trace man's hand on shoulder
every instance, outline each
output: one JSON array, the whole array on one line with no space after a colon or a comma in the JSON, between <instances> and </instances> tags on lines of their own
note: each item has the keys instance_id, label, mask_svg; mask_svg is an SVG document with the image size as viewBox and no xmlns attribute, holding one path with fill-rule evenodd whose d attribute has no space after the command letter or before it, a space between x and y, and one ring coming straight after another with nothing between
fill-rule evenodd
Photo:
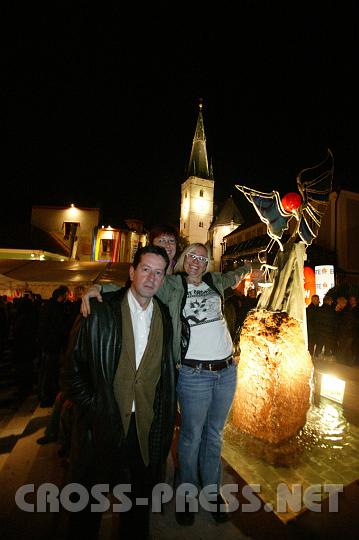
<instances>
[{"instance_id":1,"label":"man's hand on shoulder","mask_svg":"<svg viewBox=\"0 0 359 540\"><path fill-rule=\"evenodd\" d=\"M91 313L90 302L90 298L95 298L100 302L102 302L101 289L101 285L97 284L94 284L86 290L87 291L83 294L82 299L80 311L81 313L84 317L88 317Z\"/></svg>"}]
</instances>

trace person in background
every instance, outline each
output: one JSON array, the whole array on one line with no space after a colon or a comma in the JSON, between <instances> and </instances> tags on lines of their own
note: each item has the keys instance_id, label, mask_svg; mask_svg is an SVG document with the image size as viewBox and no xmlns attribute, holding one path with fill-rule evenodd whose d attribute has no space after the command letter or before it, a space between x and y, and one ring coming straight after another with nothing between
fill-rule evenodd
<instances>
[{"instance_id":1,"label":"person in background","mask_svg":"<svg viewBox=\"0 0 359 540\"><path fill-rule=\"evenodd\" d=\"M336 309L337 321L337 360L341 363L351 366L355 365L355 357L354 353L355 343L355 338L357 338L358 330L358 320L356 316L356 311L354 306L353 297L350 304L349 299L342 297L338 297Z\"/></svg>"},{"instance_id":2,"label":"person in background","mask_svg":"<svg viewBox=\"0 0 359 540\"><path fill-rule=\"evenodd\" d=\"M252 265L245 265L227 273L215 272L207 272L209 253L207 247L199 242L186 247L179 258L172 275L167 275L156 295L168 306L172 318L174 334L173 343L174 358L178 369L178 381L177 388L181 422L178 447L180 485L191 484L195 489L206 488L208 500L211 505L213 518L219 523L228 520L227 506L221 492L221 454L223 430L232 402L236 386L236 365L233 360L233 343L223 314L224 292L227 288L236 288L239 282L252 272ZM196 493L192 491L186 501L179 501L176 512L176 519L180 525L192 525L195 519L196 505ZM89 289L83 297L82 313L86 318L91 312L89 297L95 297L101 302L100 287L96 286ZM103 290L109 289L109 285L104 285Z\"/></svg>"},{"instance_id":3,"label":"person in background","mask_svg":"<svg viewBox=\"0 0 359 540\"><path fill-rule=\"evenodd\" d=\"M323 300L323 304L319 307L318 315L317 338L315 354L316 357L320 356L325 359L333 359L336 349L336 322L335 311L333 305L333 301L332 296L326 295Z\"/></svg>"},{"instance_id":4,"label":"person in background","mask_svg":"<svg viewBox=\"0 0 359 540\"><path fill-rule=\"evenodd\" d=\"M338 296L340 297L337 297L335 305L335 312L339 314L344 312L344 311L347 306L348 302L347 298L343 296Z\"/></svg>"},{"instance_id":5,"label":"person in background","mask_svg":"<svg viewBox=\"0 0 359 540\"><path fill-rule=\"evenodd\" d=\"M353 365L359 365L359 309L358 300L355 295L350 295L348 298L348 307L351 313L352 319L353 334L352 349L352 353Z\"/></svg>"},{"instance_id":6,"label":"person in background","mask_svg":"<svg viewBox=\"0 0 359 540\"><path fill-rule=\"evenodd\" d=\"M35 362L38 351L38 311L34 303L32 292L27 292L17 303L16 315L14 320L13 333L14 364L19 386L19 398L21 399L28 396L31 392L34 384Z\"/></svg>"},{"instance_id":7,"label":"person in background","mask_svg":"<svg viewBox=\"0 0 359 540\"><path fill-rule=\"evenodd\" d=\"M308 349L312 357L313 357L315 353L315 349L318 337L318 329L319 307L319 296L316 294L312 295L310 304L306 307L307 328L308 340Z\"/></svg>"},{"instance_id":8,"label":"person in background","mask_svg":"<svg viewBox=\"0 0 359 540\"><path fill-rule=\"evenodd\" d=\"M352 295L348 296L348 305L349 309L353 310L354 311L358 311L359 309L357 297L355 295Z\"/></svg>"},{"instance_id":9,"label":"person in background","mask_svg":"<svg viewBox=\"0 0 359 540\"><path fill-rule=\"evenodd\" d=\"M335 334L336 342L336 349L335 353L337 361L341 363L347 362L343 355L343 351L340 350L340 347L344 345L344 349L346 349L345 334L344 327L345 329L346 307L348 302L346 297L342 296L338 296L336 300L335 307L335 322L336 330Z\"/></svg>"},{"instance_id":10,"label":"person in background","mask_svg":"<svg viewBox=\"0 0 359 540\"><path fill-rule=\"evenodd\" d=\"M155 245L162 247L166 250L168 256L170 261L167 271L167 275L171 275L173 273L173 269L176 263L176 256L178 256L179 242L179 238L178 233L176 228L171 225L167 224L157 224L152 227L149 232L149 243Z\"/></svg>"},{"instance_id":11,"label":"person in background","mask_svg":"<svg viewBox=\"0 0 359 540\"><path fill-rule=\"evenodd\" d=\"M85 286L79 285L74 288L73 294L73 298L71 301L67 300L65 306L66 318L67 334L70 335L71 330L76 319L80 313L81 304L82 300L82 296L85 290Z\"/></svg>"},{"instance_id":12,"label":"person in background","mask_svg":"<svg viewBox=\"0 0 359 540\"><path fill-rule=\"evenodd\" d=\"M40 401L40 407L52 407L60 388L60 375L62 355L66 348L68 335L68 329L65 304L69 291L66 286L61 286L53 291L52 296L49 301L43 304L40 310L39 331L39 341L41 352L41 356L39 370L38 392Z\"/></svg>"},{"instance_id":13,"label":"person in background","mask_svg":"<svg viewBox=\"0 0 359 540\"><path fill-rule=\"evenodd\" d=\"M58 441L60 445L58 453L60 457L67 458L70 450L71 430L73 403L67 398L63 388L61 372L60 375L60 388L62 388L58 393L46 428L43 436L37 439L37 443L42 445ZM65 308L65 324L67 328L66 333L70 337L75 322L80 313L81 301L85 288L80 285L74 288L73 301L66 301Z\"/></svg>"},{"instance_id":14,"label":"person in background","mask_svg":"<svg viewBox=\"0 0 359 540\"><path fill-rule=\"evenodd\" d=\"M122 483L131 484L131 492L125 491L132 504L131 510L120 513L120 538L149 538L149 505L136 504L139 499L151 500L151 488L162 479L163 470L172 441L176 403L175 386L175 367L172 356L172 325L167 307L155 296L164 281L169 259L163 247L148 245L137 250L129 271L131 286L103 295L102 303L93 302L91 307L92 317L82 318L79 331L68 366L66 396L74 403L74 410L69 471L69 482L78 482L90 489L93 485L105 483L112 486ZM84 512L70 515L69 538L97 538L101 514L91 511L89 504Z\"/></svg>"}]
</instances>

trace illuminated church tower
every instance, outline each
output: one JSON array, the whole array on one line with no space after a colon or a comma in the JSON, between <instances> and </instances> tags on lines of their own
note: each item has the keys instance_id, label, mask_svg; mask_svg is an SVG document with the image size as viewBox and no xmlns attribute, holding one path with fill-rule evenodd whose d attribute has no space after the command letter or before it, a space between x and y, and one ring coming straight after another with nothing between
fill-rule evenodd
<instances>
[{"instance_id":1,"label":"illuminated church tower","mask_svg":"<svg viewBox=\"0 0 359 540\"><path fill-rule=\"evenodd\" d=\"M199 102L199 112L187 174L187 180L182 183L181 194L180 233L188 239L189 243L197 242L206 243L208 238L208 231L213 219L214 180L212 171L208 164L205 134L202 111L202 101Z\"/></svg>"}]
</instances>

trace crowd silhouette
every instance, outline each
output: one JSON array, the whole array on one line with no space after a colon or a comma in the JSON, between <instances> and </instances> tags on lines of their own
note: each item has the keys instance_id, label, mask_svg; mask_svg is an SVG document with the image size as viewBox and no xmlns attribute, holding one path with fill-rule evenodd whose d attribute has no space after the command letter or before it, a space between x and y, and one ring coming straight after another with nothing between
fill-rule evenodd
<instances>
[{"instance_id":1,"label":"crowd silhouette","mask_svg":"<svg viewBox=\"0 0 359 540\"><path fill-rule=\"evenodd\" d=\"M319 299L318 295L313 295L307 309L308 349L314 359L321 359L325 361L335 361L350 366L359 366L359 312L358 299L354 294L347 297L341 295L334 298L329 295L325 296L323 300L323 304L319 306Z\"/></svg>"},{"instance_id":2,"label":"crowd silhouette","mask_svg":"<svg viewBox=\"0 0 359 540\"><path fill-rule=\"evenodd\" d=\"M66 360L66 351L69 344L71 330L80 311L81 299L84 290L84 286L77 286L72 293L67 286L63 285L54 289L50 299L43 299L40 295L27 292L21 297L10 300L6 295L0 296L0 361L10 358L17 391L14 397L20 403L29 396L33 394L37 395L40 407L53 407L44 436L36 441L40 444L58 441L60 445L59 453L60 457L68 457L70 444L72 404L66 397L63 391L63 383L62 379Z\"/></svg>"}]
</instances>

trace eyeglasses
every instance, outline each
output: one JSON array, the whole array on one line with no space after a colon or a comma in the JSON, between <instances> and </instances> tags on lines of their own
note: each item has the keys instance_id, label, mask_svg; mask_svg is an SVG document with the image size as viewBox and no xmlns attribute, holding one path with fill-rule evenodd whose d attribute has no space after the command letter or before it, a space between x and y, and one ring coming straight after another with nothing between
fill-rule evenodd
<instances>
[{"instance_id":1,"label":"eyeglasses","mask_svg":"<svg viewBox=\"0 0 359 540\"><path fill-rule=\"evenodd\" d=\"M197 255L193 253L187 253L186 257L193 259L191 260L196 260L203 263L208 263L208 258L203 256Z\"/></svg>"},{"instance_id":2,"label":"eyeglasses","mask_svg":"<svg viewBox=\"0 0 359 540\"><path fill-rule=\"evenodd\" d=\"M175 245L176 243L176 242L175 238L171 237L158 237L157 239L156 237L156 242L160 245L164 244L168 244Z\"/></svg>"}]
</instances>

